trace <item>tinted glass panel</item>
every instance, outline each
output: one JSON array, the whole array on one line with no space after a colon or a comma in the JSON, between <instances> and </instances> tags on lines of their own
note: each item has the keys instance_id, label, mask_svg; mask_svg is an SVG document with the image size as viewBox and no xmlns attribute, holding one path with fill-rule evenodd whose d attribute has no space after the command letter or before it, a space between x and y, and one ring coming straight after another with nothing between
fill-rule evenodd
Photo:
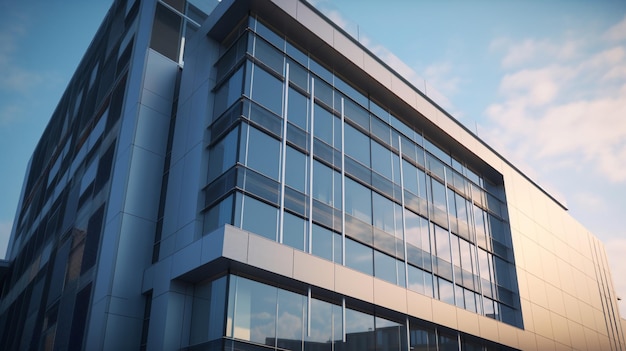
<instances>
[{"instance_id":1,"label":"tinted glass panel","mask_svg":"<svg viewBox=\"0 0 626 351\"><path fill-rule=\"evenodd\" d=\"M345 181L345 193L346 213L366 223L371 224L372 222L372 191L365 187L350 179L346 178Z\"/></svg>"},{"instance_id":2,"label":"tinted glass panel","mask_svg":"<svg viewBox=\"0 0 626 351\"><path fill-rule=\"evenodd\" d=\"M309 129L309 123L308 119L309 111L309 99L292 88L290 88L288 97L289 101L288 106L288 120L292 123L298 126L302 129L308 131Z\"/></svg>"},{"instance_id":3,"label":"tinted glass panel","mask_svg":"<svg viewBox=\"0 0 626 351\"><path fill-rule=\"evenodd\" d=\"M303 218L293 215L289 213L284 213L283 234L283 242L284 244L303 251L305 250L305 239L307 223Z\"/></svg>"},{"instance_id":4,"label":"tinted glass panel","mask_svg":"<svg viewBox=\"0 0 626 351\"><path fill-rule=\"evenodd\" d=\"M281 146L279 141L256 129L251 127L249 131L248 153L247 160L247 166L259 172L276 180L278 179L280 162L280 148Z\"/></svg>"},{"instance_id":5,"label":"tinted glass panel","mask_svg":"<svg viewBox=\"0 0 626 351\"><path fill-rule=\"evenodd\" d=\"M242 228L272 240L276 240L278 210L274 207L250 197L246 196L244 198L244 210Z\"/></svg>"},{"instance_id":6,"label":"tinted glass panel","mask_svg":"<svg viewBox=\"0 0 626 351\"><path fill-rule=\"evenodd\" d=\"M345 249L346 253L345 262L346 266L354 269L369 275L373 275L373 249L357 242L353 240L346 238L346 247Z\"/></svg>"},{"instance_id":7,"label":"tinted glass panel","mask_svg":"<svg viewBox=\"0 0 626 351\"><path fill-rule=\"evenodd\" d=\"M367 166L370 166L370 141L368 137L364 134L360 132L350 125L346 124L344 128L345 138L345 153L349 156Z\"/></svg>"},{"instance_id":8,"label":"tinted glass panel","mask_svg":"<svg viewBox=\"0 0 626 351\"><path fill-rule=\"evenodd\" d=\"M282 115L282 96L283 82L262 69L255 66L252 90L252 99L256 101L273 112L279 115Z\"/></svg>"}]
</instances>

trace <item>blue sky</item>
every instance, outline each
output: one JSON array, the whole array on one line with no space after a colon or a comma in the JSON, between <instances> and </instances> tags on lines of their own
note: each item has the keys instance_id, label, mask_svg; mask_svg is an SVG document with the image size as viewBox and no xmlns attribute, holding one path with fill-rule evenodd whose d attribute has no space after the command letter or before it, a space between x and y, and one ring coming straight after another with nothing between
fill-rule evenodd
<instances>
[{"instance_id":1,"label":"blue sky","mask_svg":"<svg viewBox=\"0 0 626 351\"><path fill-rule=\"evenodd\" d=\"M537 1L414 1L314 0L316 6L437 102L556 197L567 204L572 215L605 243L618 293L626 299L626 129L626 1ZM0 258L8 240L27 162L56 104L112 1L54 1L34 0L16 1L0 0L0 171ZM626 316L626 305L622 301L622 315Z\"/></svg>"}]
</instances>

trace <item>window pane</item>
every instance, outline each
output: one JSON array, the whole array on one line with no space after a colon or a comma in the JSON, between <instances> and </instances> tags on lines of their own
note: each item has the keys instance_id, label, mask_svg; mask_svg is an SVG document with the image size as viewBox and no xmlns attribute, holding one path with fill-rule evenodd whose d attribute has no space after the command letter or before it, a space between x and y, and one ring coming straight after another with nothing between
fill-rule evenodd
<instances>
[{"instance_id":1,"label":"window pane","mask_svg":"<svg viewBox=\"0 0 626 351\"><path fill-rule=\"evenodd\" d=\"M237 286L234 316L234 327L233 334L234 338L245 340L268 345L274 345L275 338L276 322L277 289L270 286L239 277Z\"/></svg>"},{"instance_id":2,"label":"window pane","mask_svg":"<svg viewBox=\"0 0 626 351\"><path fill-rule=\"evenodd\" d=\"M366 223L371 224L372 222L372 191L365 187L346 177L345 182L345 195L346 213Z\"/></svg>"},{"instance_id":3,"label":"window pane","mask_svg":"<svg viewBox=\"0 0 626 351\"><path fill-rule=\"evenodd\" d=\"M313 173L313 197L318 200L328 205L332 205L333 197L333 173L332 169L323 164L318 161L314 161Z\"/></svg>"},{"instance_id":4,"label":"window pane","mask_svg":"<svg viewBox=\"0 0 626 351\"><path fill-rule=\"evenodd\" d=\"M354 269L369 275L373 275L373 249L357 242L353 240L346 238L346 249L345 247L346 255L345 262L346 266Z\"/></svg>"},{"instance_id":5,"label":"window pane","mask_svg":"<svg viewBox=\"0 0 626 351\"><path fill-rule=\"evenodd\" d=\"M375 331L374 316L350 309L346 309L346 350L371 350L375 349Z\"/></svg>"},{"instance_id":6,"label":"window pane","mask_svg":"<svg viewBox=\"0 0 626 351\"><path fill-rule=\"evenodd\" d=\"M237 159L237 146L239 135L239 128L235 128L230 132L220 141L212 147L209 152L210 162L211 167L209 167L208 174L208 181L210 182L220 175L235 164Z\"/></svg>"},{"instance_id":7,"label":"window pane","mask_svg":"<svg viewBox=\"0 0 626 351\"><path fill-rule=\"evenodd\" d=\"M306 335L305 350L308 351L332 351L332 345L329 341L333 340L333 330L331 321L333 320L333 305L329 303L316 299L311 299L310 324L310 335Z\"/></svg>"},{"instance_id":8,"label":"window pane","mask_svg":"<svg viewBox=\"0 0 626 351\"><path fill-rule=\"evenodd\" d=\"M319 139L325 142L329 145L333 145L333 115L327 110L316 104L314 110L314 135Z\"/></svg>"},{"instance_id":9,"label":"window pane","mask_svg":"<svg viewBox=\"0 0 626 351\"><path fill-rule=\"evenodd\" d=\"M243 229L265 237L272 240L276 240L278 209L248 196L244 196L244 208L242 228Z\"/></svg>"},{"instance_id":10,"label":"window pane","mask_svg":"<svg viewBox=\"0 0 626 351\"><path fill-rule=\"evenodd\" d=\"M370 142L369 137L357 130L353 127L345 123L344 131L345 145L345 153L349 156L367 166L370 166Z\"/></svg>"},{"instance_id":11,"label":"window pane","mask_svg":"<svg viewBox=\"0 0 626 351\"><path fill-rule=\"evenodd\" d=\"M154 23L153 25L151 38L150 47L160 53L172 60L178 62L178 52L182 18L161 4L157 4Z\"/></svg>"},{"instance_id":12,"label":"window pane","mask_svg":"<svg viewBox=\"0 0 626 351\"><path fill-rule=\"evenodd\" d=\"M307 223L304 219L286 212L284 213L283 234L283 244L287 245L294 248L304 251L305 249L305 235L306 231Z\"/></svg>"},{"instance_id":13,"label":"window pane","mask_svg":"<svg viewBox=\"0 0 626 351\"><path fill-rule=\"evenodd\" d=\"M379 228L390 234L395 235L395 227L394 204L393 202L375 192L372 192L373 223L375 227Z\"/></svg>"},{"instance_id":14,"label":"window pane","mask_svg":"<svg viewBox=\"0 0 626 351\"><path fill-rule=\"evenodd\" d=\"M217 90L215 97L214 114L216 118L220 115L238 99L242 95L243 81L243 76L244 66L242 66Z\"/></svg>"},{"instance_id":15,"label":"window pane","mask_svg":"<svg viewBox=\"0 0 626 351\"><path fill-rule=\"evenodd\" d=\"M255 52L255 56L268 66L273 69L276 73L283 74L283 68L284 58L283 54L264 40L257 37L256 42Z\"/></svg>"},{"instance_id":16,"label":"window pane","mask_svg":"<svg viewBox=\"0 0 626 351\"><path fill-rule=\"evenodd\" d=\"M409 191L416 195L419 195L418 187L417 172L417 168L408 162L404 160L402 165L403 169L403 174L404 188Z\"/></svg>"},{"instance_id":17,"label":"window pane","mask_svg":"<svg viewBox=\"0 0 626 351\"><path fill-rule=\"evenodd\" d=\"M392 157L392 152L378 143L372 140L371 145L371 149L372 169L389 179L393 179ZM361 144L356 146L363 147Z\"/></svg>"},{"instance_id":18,"label":"window pane","mask_svg":"<svg viewBox=\"0 0 626 351\"><path fill-rule=\"evenodd\" d=\"M437 278L438 284L439 300L453 305L455 304L454 295L454 285L450 282L446 280L441 278Z\"/></svg>"},{"instance_id":19,"label":"window pane","mask_svg":"<svg viewBox=\"0 0 626 351\"><path fill-rule=\"evenodd\" d=\"M204 234L207 234L217 228L225 224L232 224L233 210L233 202L234 196L230 195L219 203L207 211L204 217Z\"/></svg>"},{"instance_id":20,"label":"window pane","mask_svg":"<svg viewBox=\"0 0 626 351\"><path fill-rule=\"evenodd\" d=\"M307 181L309 174L308 167L308 157L304 154L291 147L287 147L286 156L285 183L287 185L294 189L306 194L308 193L308 181Z\"/></svg>"},{"instance_id":21,"label":"window pane","mask_svg":"<svg viewBox=\"0 0 626 351\"><path fill-rule=\"evenodd\" d=\"M375 277L379 278L395 284L397 283L396 273L396 259L392 257L382 253L374 249Z\"/></svg>"},{"instance_id":22,"label":"window pane","mask_svg":"<svg viewBox=\"0 0 626 351\"><path fill-rule=\"evenodd\" d=\"M302 295L280 289L278 289L278 308L276 330L277 346L282 348L289 349L295 344L300 346L304 333L304 317L303 313L305 308L306 298ZM296 348L300 351L300 347Z\"/></svg>"},{"instance_id":23,"label":"window pane","mask_svg":"<svg viewBox=\"0 0 626 351\"><path fill-rule=\"evenodd\" d=\"M327 229L316 224L313 224L312 233L312 239L311 250L312 254L326 259L333 262L333 232Z\"/></svg>"},{"instance_id":24,"label":"window pane","mask_svg":"<svg viewBox=\"0 0 626 351\"><path fill-rule=\"evenodd\" d=\"M395 322L378 317L375 318L376 336L376 343L377 345L376 350L381 351L403 351L407 350L407 339L406 341L407 334L405 325Z\"/></svg>"},{"instance_id":25,"label":"window pane","mask_svg":"<svg viewBox=\"0 0 626 351\"><path fill-rule=\"evenodd\" d=\"M288 120L292 123L298 126L304 130L309 132L309 123L308 119L309 111L309 99L292 88L290 88L288 97L289 101L288 106Z\"/></svg>"},{"instance_id":26,"label":"window pane","mask_svg":"<svg viewBox=\"0 0 626 351\"><path fill-rule=\"evenodd\" d=\"M419 293L432 297L433 295L433 291L432 274L415 267L408 265L408 288Z\"/></svg>"},{"instance_id":27,"label":"window pane","mask_svg":"<svg viewBox=\"0 0 626 351\"><path fill-rule=\"evenodd\" d=\"M249 134L248 151L247 162L247 166L273 179L278 180L280 161L280 142L255 128L249 127Z\"/></svg>"},{"instance_id":28,"label":"window pane","mask_svg":"<svg viewBox=\"0 0 626 351\"><path fill-rule=\"evenodd\" d=\"M436 248L436 255L441 258L448 262L451 262L450 243L449 233L444 229L440 227L435 225L434 228Z\"/></svg>"},{"instance_id":29,"label":"window pane","mask_svg":"<svg viewBox=\"0 0 626 351\"><path fill-rule=\"evenodd\" d=\"M255 65L254 72L253 85L251 94L253 100L259 103L278 115L282 115L282 95L283 83L278 79L259 67Z\"/></svg>"}]
</instances>

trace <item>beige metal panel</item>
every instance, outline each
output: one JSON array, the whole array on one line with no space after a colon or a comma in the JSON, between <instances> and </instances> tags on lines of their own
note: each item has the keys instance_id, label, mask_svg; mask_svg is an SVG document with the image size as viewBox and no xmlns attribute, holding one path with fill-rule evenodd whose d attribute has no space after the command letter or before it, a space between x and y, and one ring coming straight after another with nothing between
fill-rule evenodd
<instances>
[{"instance_id":1,"label":"beige metal panel","mask_svg":"<svg viewBox=\"0 0 626 351\"><path fill-rule=\"evenodd\" d=\"M528 299L531 297L529 296L528 281L527 273L524 269L520 269L519 267L515 270L517 271L517 275L519 291L520 297L524 299Z\"/></svg>"},{"instance_id":2,"label":"beige metal panel","mask_svg":"<svg viewBox=\"0 0 626 351\"><path fill-rule=\"evenodd\" d=\"M340 52L361 69L365 68L364 67L364 58L365 53L355 43L340 32L334 29L333 36L333 46L336 50Z\"/></svg>"},{"instance_id":3,"label":"beige metal panel","mask_svg":"<svg viewBox=\"0 0 626 351\"><path fill-rule=\"evenodd\" d=\"M588 350L585 335L584 328L581 324L568 320L567 322L571 340L571 344L573 348L583 350Z\"/></svg>"},{"instance_id":4,"label":"beige metal panel","mask_svg":"<svg viewBox=\"0 0 626 351\"><path fill-rule=\"evenodd\" d=\"M433 319L433 314L432 303L434 300L424 295L408 290L407 293L407 306L408 314L417 318L429 321Z\"/></svg>"},{"instance_id":5,"label":"beige metal panel","mask_svg":"<svg viewBox=\"0 0 626 351\"><path fill-rule=\"evenodd\" d=\"M537 346L537 350L546 351L554 351L556 350L556 346L554 341L541 335L536 335Z\"/></svg>"},{"instance_id":6,"label":"beige metal panel","mask_svg":"<svg viewBox=\"0 0 626 351\"><path fill-rule=\"evenodd\" d=\"M531 307L533 315L534 325L534 330L537 334L550 339L554 338L553 330L549 310L536 304L531 303Z\"/></svg>"},{"instance_id":7,"label":"beige metal panel","mask_svg":"<svg viewBox=\"0 0 626 351\"><path fill-rule=\"evenodd\" d=\"M490 340L498 340L499 338L498 326L498 322L490 318L484 317L479 318L480 337Z\"/></svg>"},{"instance_id":8,"label":"beige metal panel","mask_svg":"<svg viewBox=\"0 0 626 351\"><path fill-rule=\"evenodd\" d=\"M533 316L531 303L526 299L521 299L520 301L524 328L530 331L534 331L534 320Z\"/></svg>"},{"instance_id":9,"label":"beige metal panel","mask_svg":"<svg viewBox=\"0 0 626 351\"><path fill-rule=\"evenodd\" d=\"M520 241L522 245L523 255L515 256L519 260L520 258L524 260L524 269L530 274L542 280L544 276L544 268L542 264L540 251L541 249L539 245L534 241L528 238L529 237L522 236Z\"/></svg>"},{"instance_id":10,"label":"beige metal panel","mask_svg":"<svg viewBox=\"0 0 626 351\"><path fill-rule=\"evenodd\" d=\"M380 63L369 55L365 54L363 57L363 66L365 71L371 76L375 79L386 88L390 90L392 86L391 81L393 74L382 66Z\"/></svg>"},{"instance_id":11,"label":"beige metal panel","mask_svg":"<svg viewBox=\"0 0 626 351\"><path fill-rule=\"evenodd\" d=\"M316 257L298 250L294 250L293 274L293 278L302 281L333 291L335 287L334 284L335 279L334 274L334 264L331 262L321 258Z\"/></svg>"},{"instance_id":12,"label":"beige metal panel","mask_svg":"<svg viewBox=\"0 0 626 351\"><path fill-rule=\"evenodd\" d=\"M334 28L327 22L316 14L313 10L306 6L301 5L297 6L296 13L296 18L300 23L313 32L319 37L323 40L330 45L332 45Z\"/></svg>"},{"instance_id":13,"label":"beige metal panel","mask_svg":"<svg viewBox=\"0 0 626 351\"><path fill-rule=\"evenodd\" d=\"M457 329L457 314L456 316L457 308L454 306L437 300L433 300L432 305L433 312L433 316L432 320L433 322L450 328Z\"/></svg>"},{"instance_id":14,"label":"beige metal panel","mask_svg":"<svg viewBox=\"0 0 626 351\"><path fill-rule=\"evenodd\" d=\"M564 302L564 295L561 289L549 283L545 285L548 299L548 303L550 310L564 317L567 314Z\"/></svg>"},{"instance_id":15,"label":"beige metal panel","mask_svg":"<svg viewBox=\"0 0 626 351\"><path fill-rule=\"evenodd\" d=\"M600 337L596 330L588 328L584 328L584 332L586 343L588 348L586 349L591 350L600 350Z\"/></svg>"},{"instance_id":16,"label":"beige metal panel","mask_svg":"<svg viewBox=\"0 0 626 351\"><path fill-rule=\"evenodd\" d=\"M248 264L260 268L289 277L293 276L293 249L287 246L278 244L276 242L257 235L250 235L248 242Z\"/></svg>"},{"instance_id":17,"label":"beige metal panel","mask_svg":"<svg viewBox=\"0 0 626 351\"><path fill-rule=\"evenodd\" d=\"M541 261L543 265L544 279L552 284L556 285L560 283L558 272L558 268L557 259L553 252L549 252L546 248L542 247L540 250L541 256ZM544 234L547 236L550 234L546 233Z\"/></svg>"},{"instance_id":18,"label":"beige metal panel","mask_svg":"<svg viewBox=\"0 0 626 351\"><path fill-rule=\"evenodd\" d=\"M384 307L407 314L407 290L394 284L378 279L373 279L374 289L374 304Z\"/></svg>"},{"instance_id":19,"label":"beige metal panel","mask_svg":"<svg viewBox=\"0 0 626 351\"><path fill-rule=\"evenodd\" d=\"M579 300L578 303L580 310L581 314L581 318L584 326L591 329L595 331L597 331L597 327L596 325L594 313L595 313L593 307L585 302Z\"/></svg>"},{"instance_id":20,"label":"beige metal panel","mask_svg":"<svg viewBox=\"0 0 626 351\"><path fill-rule=\"evenodd\" d=\"M395 75L391 75L391 84L392 92L403 100L409 105L414 108L418 107L417 106L416 97L416 93L412 88L399 78ZM426 117L431 120L436 119L436 115L440 112L436 109L436 113L434 116L427 115Z\"/></svg>"},{"instance_id":21,"label":"beige metal panel","mask_svg":"<svg viewBox=\"0 0 626 351\"><path fill-rule=\"evenodd\" d=\"M567 319L562 316L555 313L551 312L550 317L554 335L554 339L559 343L566 345L571 346L571 340L568 327L568 323Z\"/></svg>"},{"instance_id":22,"label":"beige metal panel","mask_svg":"<svg viewBox=\"0 0 626 351\"><path fill-rule=\"evenodd\" d=\"M583 324L586 321L582 317L580 306L580 301L573 296L568 293L563 293L563 301L565 308L566 313L566 317L570 320L577 323Z\"/></svg>"},{"instance_id":23,"label":"beige metal panel","mask_svg":"<svg viewBox=\"0 0 626 351\"><path fill-rule=\"evenodd\" d=\"M533 333L524 330L518 329L517 333L518 335L518 348L521 350L538 350L537 345L536 339L536 335Z\"/></svg>"},{"instance_id":24,"label":"beige metal panel","mask_svg":"<svg viewBox=\"0 0 626 351\"><path fill-rule=\"evenodd\" d=\"M546 282L543 280L528 273L528 285L530 300L533 304L536 304L545 308L549 308L548 300L547 296L546 287Z\"/></svg>"},{"instance_id":25,"label":"beige metal panel","mask_svg":"<svg viewBox=\"0 0 626 351\"><path fill-rule=\"evenodd\" d=\"M350 268L339 265L334 265L335 271L335 292L356 298L369 303L374 303L373 277L354 270Z\"/></svg>"},{"instance_id":26,"label":"beige metal panel","mask_svg":"<svg viewBox=\"0 0 626 351\"><path fill-rule=\"evenodd\" d=\"M498 329L499 339L503 342L510 346L515 348L519 348L519 343L517 330L518 328L502 323L498 323Z\"/></svg>"},{"instance_id":27,"label":"beige metal panel","mask_svg":"<svg viewBox=\"0 0 626 351\"><path fill-rule=\"evenodd\" d=\"M472 335L480 335L479 321L477 320L480 318L486 318L481 316L481 317L477 314L463 309L457 309L457 322L458 330Z\"/></svg>"},{"instance_id":28,"label":"beige metal panel","mask_svg":"<svg viewBox=\"0 0 626 351\"><path fill-rule=\"evenodd\" d=\"M574 269L569 263L569 261L565 261L561 259L557 259L557 266L559 277L560 284L562 289L570 294L574 294L576 290L575 289L575 285ZM567 247L564 247L561 249L569 251Z\"/></svg>"}]
</instances>

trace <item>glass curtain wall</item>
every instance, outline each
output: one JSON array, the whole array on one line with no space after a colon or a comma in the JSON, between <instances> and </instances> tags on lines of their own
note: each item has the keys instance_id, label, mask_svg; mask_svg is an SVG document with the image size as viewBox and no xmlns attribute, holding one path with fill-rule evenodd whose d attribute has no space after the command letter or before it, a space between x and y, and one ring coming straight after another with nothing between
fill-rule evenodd
<instances>
[{"instance_id":1,"label":"glass curtain wall","mask_svg":"<svg viewBox=\"0 0 626 351\"><path fill-rule=\"evenodd\" d=\"M261 350L334 351L358 351L455 350L511 350L505 347L467 336L454 331L435 327L404 316L388 316L377 313L362 306L358 307L345 299L336 300L315 291L294 291L266 284L236 275L229 275L195 285L189 350L228 349L252 351Z\"/></svg>"},{"instance_id":2,"label":"glass curtain wall","mask_svg":"<svg viewBox=\"0 0 626 351\"><path fill-rule=\"evenodd\" d=\"M250 17L241 23L224 43L224 52L216 65L218 82L215 88L214 118L209 127L209 168L206 188L205 233L229 224L454 305L520 327L519 298L503 185L485 177L430 140L418 129L404 124L389 110L363 94L257 19Z\"/></svg>"}]
</instances>

